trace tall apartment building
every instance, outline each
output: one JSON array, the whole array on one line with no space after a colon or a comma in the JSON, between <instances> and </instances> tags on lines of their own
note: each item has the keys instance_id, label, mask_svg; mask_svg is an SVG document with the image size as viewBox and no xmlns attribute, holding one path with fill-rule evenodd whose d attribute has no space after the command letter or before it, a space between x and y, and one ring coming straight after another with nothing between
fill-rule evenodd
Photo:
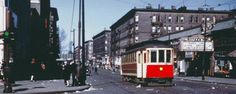
<instances>
[{"instance_id":1,"label":"tall apartment building","mask_svg":"<svg viewBox=\"0 0 236 94\"><path fill-rule=\"evenodd\" d=\"M164 35L177 32L181 32L181 31L193 28L200 25L205 22L205 18L209 21L215 22L231 17L231 12L227 11L221 11L212 9L212 8L207 11L204 11L201 7L197 10L187 10L186 7L182 7L178 9L173 8L171 9L166 9L162 8L158 9L148 8L143 9L141 8L135 8L131 10L111 26L111 46L112 44L111 50L112 62L114 62L118 66L121 62L121 55L125 52L125 48L136 43L148 40Z\"/></svg>"},{"instance_id":2,"label":"tall apartment building","mask_svg":"<svg viewBox=\"0 0 236 94\"><path fill-rule=\"evenodd\" d=\"M91 64L93 59L93 41L91 40L89 40L85 42L85 60L86 62Z\"/></svg>"},{"instance_id":3,"label":"tall apartment building","mask_svg":"<svg viewBox=\"0 0 236 94\"><path fill-rule=\"evenodd\" d=\"M94 56L96 60L96 63L107 66L108 65L110 64L110 41L111 37L110 35L111 31L109 30L105 30L101 32L93 37L93 48Z\"/></svg>"},{"instance_id":4,"label":"tall apartment building","mask_svg":"<svg viewBox=\"0 0 236 94\"><path fill-rule=\"evenodd\" d=\"M0 33L3 33L6 29L6 13L5 0L0 0ZM3 58L4 54L4 52L3 49L4 51L3 47L4 49L3 44L3 39L0 39L0 68L2 66L2 62L4 57Z\"/></svg>"}]
</instances>

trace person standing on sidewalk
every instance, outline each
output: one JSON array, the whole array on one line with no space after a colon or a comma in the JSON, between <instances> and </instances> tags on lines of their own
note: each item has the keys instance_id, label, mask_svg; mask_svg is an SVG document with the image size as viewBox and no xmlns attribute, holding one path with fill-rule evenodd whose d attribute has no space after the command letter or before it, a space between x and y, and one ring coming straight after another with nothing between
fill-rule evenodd
<instances>
[{"instance_id":1,"label":"person standing on sidewalk","mask_svg":"<svg viewBox=\"0 0 236 94\"><path fill-rule=\"evenodd\" d=\"M31 65L31 79L29 80L34 81L36 81L38 78L39 73L40 69L40 65L38 63L35 58L32 58Z\"/></svg>"},{"instance_id":2,"label":"person standing on sidewalk","mask_svg":"<svg viewBox=\"0 0 236 94\"><path fill-rule=\"evenodd\" d=\"M63 74L64 84L67 86L69 86L70 72L70 67L69 62L68 64L67 62L63 64L63 68L62 71L63 69Z\"/></svg>"},{"instance_id":3,"label":"person standing on sidewalk","mask_svg":"<svg viewBox=\"0 0 236 94\"><path fill-rule=\"evenodd\" d=\"M76 78L77 70L77 64L75 62L71 64L71 68L72 78L72 86L78 86L78 82Z\"/></svg>"}]
</instances>

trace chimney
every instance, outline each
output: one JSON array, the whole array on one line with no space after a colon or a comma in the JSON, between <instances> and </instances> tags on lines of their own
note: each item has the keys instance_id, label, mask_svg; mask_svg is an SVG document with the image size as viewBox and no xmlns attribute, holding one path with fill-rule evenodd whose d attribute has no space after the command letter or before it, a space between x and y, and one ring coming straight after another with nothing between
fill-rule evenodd
<instances>
[{"instance_id":1,"label":"chimney","mask_svg":"<svg viewBox=\"0 0 236 94\"><path fill-rule=\"evenodd\" d=\"M203 11L205 9L201 8L198 8L199 11Z\"/></svg>"}]
</instances>

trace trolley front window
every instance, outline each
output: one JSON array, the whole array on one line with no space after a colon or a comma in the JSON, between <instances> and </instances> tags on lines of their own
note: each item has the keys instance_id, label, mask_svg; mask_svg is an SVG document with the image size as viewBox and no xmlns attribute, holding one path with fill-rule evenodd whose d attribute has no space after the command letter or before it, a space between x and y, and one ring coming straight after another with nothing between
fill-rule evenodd
<instances>
[{"instance_id":1,"label":"trolley front window","mask_svg":"<svg viewBox=\"0 0 236 94\"><path fill-rule=\"evenodd\" d=\"M166 60L167 58L166 62L169 63L170 63L171 59L171 50L166 50Z\"/></svg>"},{"instance_id":2,"label":"trolley front window","mask_svg":"<svg viewBox=\"0 0 236 94\"><path fill-rule=\"evenodd\" d=\"M164 58L165 60L164 55L164 50L159 50L159 63L164 63Z\"/></svg>"},{"instance_id":3,"label":"trolley front window","mask_svg":"<svg viewBox=\"0 0 236 94\"><path fill-rule=\"evenodd\" d=\"M157 52L155 51L151 51L151 63L156 63L157 61Z\"/></svg>"}]
</instances>

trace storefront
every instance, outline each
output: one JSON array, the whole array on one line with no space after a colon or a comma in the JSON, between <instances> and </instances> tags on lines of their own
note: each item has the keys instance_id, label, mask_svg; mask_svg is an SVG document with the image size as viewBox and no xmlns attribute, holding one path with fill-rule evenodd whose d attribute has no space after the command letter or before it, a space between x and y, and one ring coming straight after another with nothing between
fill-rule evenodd
<instances>
[{"instance_id":1,"label":"storefront","mask_svg":"<svg viewBox=\"0 0 236 94\"><path fill-rule=\"evenodd\" d=\"M229 28L231 29L227 29L213 32L212 35L212 36L214 40L215 53L214 54L215 61L214 72L214 76L231 77L236 77L236 54L235 56L236 52L236 30L233 28Z\"/></svg>"}]
</instances>

